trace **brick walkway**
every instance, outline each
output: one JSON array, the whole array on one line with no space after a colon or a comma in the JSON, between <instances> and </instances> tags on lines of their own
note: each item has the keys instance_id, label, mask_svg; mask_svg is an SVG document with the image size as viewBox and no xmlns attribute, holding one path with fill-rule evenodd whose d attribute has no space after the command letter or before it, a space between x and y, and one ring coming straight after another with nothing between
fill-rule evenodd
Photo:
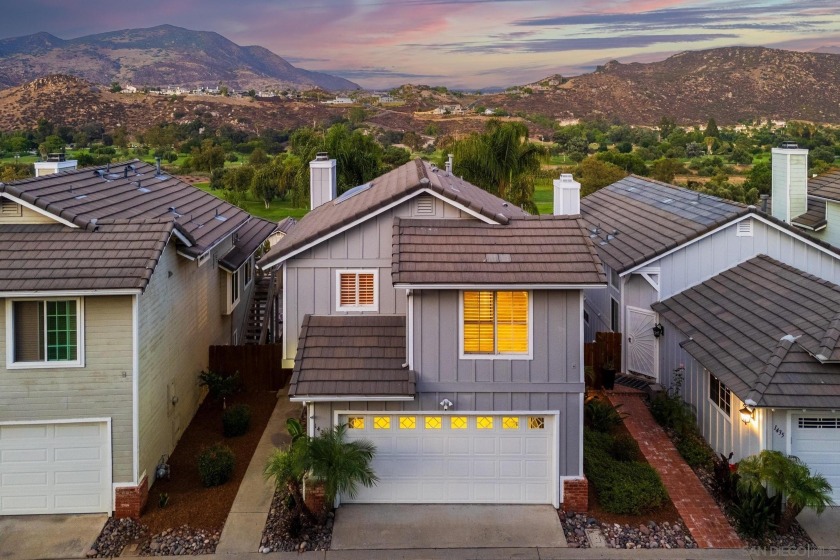
<instances>
[{"instance_id":1,"label":"brick walkway","mask_svg":"<svg viewBox=\"0 0 840 560\"><path fill-rule=\"evenodd\" d=\"M741 548L745 546L728 522L714 500L708 493L691 468L685 463L664 431L654 419L642 399L642 394L621 390L620 393L608 392L608 398L615 405L622 404L620 411L628 415L623 419L627 429L636 440L645 458L659 473L672 501L694 539L701 548Z\"/></svg>"}]
</instances>

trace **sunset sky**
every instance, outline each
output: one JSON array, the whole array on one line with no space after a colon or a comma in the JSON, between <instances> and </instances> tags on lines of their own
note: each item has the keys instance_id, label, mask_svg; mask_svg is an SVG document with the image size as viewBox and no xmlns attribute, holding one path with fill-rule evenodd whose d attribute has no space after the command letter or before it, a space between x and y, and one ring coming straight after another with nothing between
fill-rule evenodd
<instances>
[{"instance_id":1,"label":"sunset sky","mask_svg":"<svg viewBox=\"0 0 840 560\"><path fill-rule=\"evenodd\" d=\"M140 0L133 2L107 0L29 0L13 3L7 2L0 23L0 38L46 31L64 39L127 28L148 27L166 23L198 30L215 31L241 45L262 45L300 67L344 76L368 88L382 88L407 83L422 83L460 88L481 88L527 83L555 73L573 75L592 70L596 65L615 58L623 62L660 60L675 52L736 45L765 46L808 51L833 45L840 54L840 0L771 1L591 0L232 0Z\"/></svg>"}]
</instances>

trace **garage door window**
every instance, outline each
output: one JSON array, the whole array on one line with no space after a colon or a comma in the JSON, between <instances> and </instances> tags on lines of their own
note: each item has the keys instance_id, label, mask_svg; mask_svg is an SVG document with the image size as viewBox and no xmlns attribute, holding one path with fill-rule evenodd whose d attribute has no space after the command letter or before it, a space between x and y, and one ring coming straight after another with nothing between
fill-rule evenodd
<instances>
[{"instance_id":1,"label":"garage door window","mask_svg":"<svg viewBox=\"0 0 840 560\"><path fill-rule=\"evenodd\" d=\"M381 430L386 430L390 429L390 416L383 416L381 417L374 417L374 421L373 423L374 429Z\"/></svg>"},{"instance_id":2,"label":"garage door window","mask_svg":"<svg viewBox=\"0 0 840 560\"><path fill-rule=\"evenodd\" d=\"M365 417L348 417L348 429L365 429Z\"/></svg>"},{"instance_id":3,"label":"garage door window","mask_svg":"<svg viewBox=\"0 0 840 560\"><path fill-rule=\"evenodd\" d=\"M10 335L13 352L9 353L9 367L61 367L82 365L81 354L81 300L76 299L68 300L21 300L12 302L9 321L12 326Z\"/></svg>"},{"instance_id":4,"label":"garage door window","mask_svg":"<svg viewBox=\"0 0 840 560\"><path fill-rule=\"evenodd\" d=\"M454 416L450 418L450 428L454 430L462 430L467 429L468 425L467 417L461 416Z\"/></svg>"},{"instance_id":5,"label":"garage door window","mask_svg":"<svg viewBox=\"0 0 840 560\"><path fill-rule=\"evenodd\" d=\"M434 416L425 417L425 428L432 430L437 430L441 429L442 425L442 418Z\"/></svg>"},{"instance_id":6,"label":"garage door window","mask_svg":"<svg viewBox=\"0 0 840 560\"><path fill-rule=\"evenodd\" d=\"M416 427L416 417L412 416L401 416L399 419L399 428L403 430L414 430Z\"/></svg>"},{"instance_id":7,"label":"garage door window","mask_svg":"<svg viewBox=\"0 0 840 560\"><path fill-rule=\"evenodd\" d=\"M822 418L800 417L798 421L798 427L806 429L840 429L840 417L826 418Z\"/></svg>"},{"instance_id":8,"label":"garage door window","mask_svg":"<svg viewBox=\"0 0 840 560\"><path fill-rule=\"evenodd\" d=\"M531 345L530 304L529 291L465 291L462 295L462 356L472 358L478 355L485 357L494 357L499 356L529 358Z\"/></svg>"},{"instance_id":9,"label":"garage door window","mask_svg":"<svg viewBox=\"0 0 840 560\"><path fill-rule=\"evenodd\" d=\"M541 430L545 428L545 417L529 417L528 421L528 425L529 429L536 430Z\"/></svg>"},{"instance_id":10,"label":"garage door window","mask_svg":"<svg viewBox=\"0 0 840 560\"><path fill-rule=\"evenodd\" d=\"M515 430L519 429L519 417L503 417L502 422L502 428L506 430Z\"/></svg>"}]
</instances>

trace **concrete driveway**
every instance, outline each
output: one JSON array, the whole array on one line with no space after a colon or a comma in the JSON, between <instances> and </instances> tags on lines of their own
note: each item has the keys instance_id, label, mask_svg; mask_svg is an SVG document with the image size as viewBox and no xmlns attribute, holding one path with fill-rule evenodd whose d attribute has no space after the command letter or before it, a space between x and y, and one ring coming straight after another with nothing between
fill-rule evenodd
<instances>
[{"instance_id":1,"label":"concrete driveway","mask_svg":"<svg viewBox=\"0 0 840 560\"><path fill-rule=\"evenodd\" d=\"M94 543L108 518L106 514L77 514L75 515L42 515L8 516L0 517L0 560L17 560L85 558L88 551Z\"/></svg>"},{"instance_id":2,"label":"concrete driveway","mask_svg":"<svg viewBox=\"0 0 840 560\"><path fill-rule=\"evenodd\" d=\"M562 527L555 509L550 506L480 505L412 505L368 504L364 505L344 505L337 509L331 544L332 550L385 549L497 548L538 547L554 548L567 546Z\"/></svg>"},{"instance_id":3,"label":"concrete driveway","mask_svg":"<svg viewBox=\"0 0 840 560\"><path fill-rule=\"evenodd\" d=\"M797 520L814 542L817 547L827 549L840 549L840 506L827 508L819 517L813 509L807 508L798 515Z\"/></svg>"}]
</instances>

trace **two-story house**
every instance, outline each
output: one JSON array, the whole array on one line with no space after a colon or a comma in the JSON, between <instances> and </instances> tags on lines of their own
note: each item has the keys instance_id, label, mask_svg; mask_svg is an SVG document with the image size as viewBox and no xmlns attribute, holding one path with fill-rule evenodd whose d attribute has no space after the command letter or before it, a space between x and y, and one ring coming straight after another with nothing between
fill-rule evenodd
<instances>
[{"instance_id":1,"label":"two-story house","mask_svg":"<svg viewBox=\"0 0 840 560\"><path fill-rule=\"evenodd\" d=\"M582 199L581 213L610 279L608 290L586 292L586 337L590 341L598 331L622 332L622 369L654 379L666 388L673 386L676 374L683 375L682 395L696 410L701 431L715 450L723 454L734 452L737 460L766 448L796 454L832 481L840 499L840 453L826 453L827 448L840 450L840 371L835 360L837 342L835 319L840 308L837 287L840 282L840 250L808 234L820 225L809 218L810 229L801 227L806 209L807 166L798 150L787 148L773 150L773 213L637 176L629 176ZM785 206L798 209L787 213Z\"/></svg>"},{"instance_id":2,"label":"two-story house","mask_svg":"<svg viewBox=\"0 0 840 560\"><path fill-rule=\"evenodd\" d=\"M583 289L601 288L606 284L599 258L578 217L579 184L558 181L560 216L532 216L499 198L419 159L336 197L335 161L320 155L312 164L312 210L261 260L261 266L283 275L284 364L294 368L289 397L305 405L309 433L338 424L348 425L348 437L372 440L378 446L373 466L381 481L373 488L360 490L355 503L544 503L585 509L586 485L582 468L582 420L584 383L582 341Z\"/></svg>"},{"instance_id":3,"label":"two-story house","mask_svg":"<svg viewBox=\"0 0 840 560\"><path fill-rule=\"evenodd\" d=\"M197 375L208 366L208 345L234 343L253 286L255 254L276 227L140 161L73 170L0 185L0 515L53 513L116 512L118 516L138 516L161 456L171 453L203 397Z\"/></svg>"}]
</instances>

